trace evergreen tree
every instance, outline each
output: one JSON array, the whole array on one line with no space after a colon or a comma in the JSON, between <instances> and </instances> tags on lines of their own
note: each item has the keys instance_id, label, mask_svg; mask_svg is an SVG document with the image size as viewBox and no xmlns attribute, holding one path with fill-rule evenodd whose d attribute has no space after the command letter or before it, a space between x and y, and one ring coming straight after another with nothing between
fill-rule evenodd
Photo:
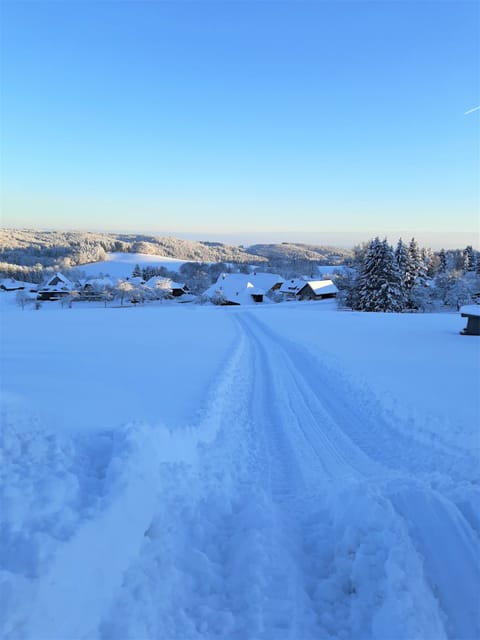
<instances>
[{"instance_id":1,"label":"evergreen tree","mask_svg":"<svg viewBox=\"0 0 480 640\"><path fill-rule=\"evenodd\" d=\"M398 267L402 283L402 287L406 290L407 286L406 282L407 278L407 272L409 261L408 253L407 248L403 242L400 237L395 252L395 257Z\"/></svg>"},{"instance_id":2,"label":"evergreen tree","mask_svg":"<svg viewBox=\"0 0 480 640\"><path fill-rule=\"evenodd\" d=\"M426 300L428 296L427 281L427 271L425 263L425 257L416 240L412 238L408 248L408 258L407 271L405 279L405 283L407 292L407 300L406 304L407 308L412 309L424 308L426 305Z\"/></svg>"},{"instance_id":3,"label":"evergreen tree","mask_svg":"<svg viewBox=\"0 0 480 640\"><path fill-rule=\"evenodd\" d=\"M445 250L442 248L439 253L439 272L444 274L447 270L448 265L447 262L447 256Z\"/></svg>"},{"instance_id":4,"label":"evergreen tree","mask_svg":"<svg viewBox=\"0 0 480 640\"><path fill-rule=\"evenodd\" d=\"M431 249L427 247L421 248L421 256L423 264L423 268L426 278L430 278L434 276L435 266L434 255Z\"/></svg>"},{"instance_id":5,"label":"evergreen tree","mask_svg":"<svg viewBox=\"0 0 480 640\"><path fill-rule=\"evenodd\" d=\"M412 238L408 248L408 260L406 278L406 285L407 289L412 289L417 282L419 277L425 276L425 271L420 249L419 248L415 238Z\"/></svg>"},{"instance_id":6,"label":"evergreen tree","mask_svg":"<svg viewBox=\"0 0 480 640\"><path fill-rule=\"evenodd\" d=\"M476 266L475 262L475 255L473 249L474 248L470 245L464 249L463 254L463 270L465 273L471 271L475 271Z\"/></svg>"},{"instance_id":7,"label":"evergreen tree","mask_svg":"<svg viewBox=\"0 0 480 640\"><path fill-rule=\"evenodd\" d=\"M357 308L364 311L402 311L405 307L405 298L400 271L392 248L385 239L381 242L377 236L369 244L361 270L359 281L358 303Z\"/></svg>"},{"instance_id":8,"label":"evergreen tree","mask_svg":"<svg viewBox=\"0 0 480 640\"><path fill-rule=\"evenodd\" d=\"M140 264L136 264L133 271L132 276L134 278L138 277L142 277L142 271L139 265Z\"/></svg>"}]
</instances>

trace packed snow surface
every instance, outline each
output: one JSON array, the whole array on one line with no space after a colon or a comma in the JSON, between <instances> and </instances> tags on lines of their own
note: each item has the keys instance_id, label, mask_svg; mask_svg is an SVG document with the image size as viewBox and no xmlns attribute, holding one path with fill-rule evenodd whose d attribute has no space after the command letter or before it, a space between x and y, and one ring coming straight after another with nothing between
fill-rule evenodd
<instances>
[{"instance_id":1,"label":"packed snow surface","mask_svg":"<svg viewBox=\"0 0 480 640\"><path fill-rule=\"evenodd\" d=\"M478 399L480 339L458 335L465 321L457 314L364 314L336 311L334 301L236 308L160 305L138 308L94 308L85 303L63 311L58 303L46 303L39 311L4 304L2 316L2 375L0 637L11 640L135 639L396 640L479 639L480 556Z\"/></svg>"}]
</instances>

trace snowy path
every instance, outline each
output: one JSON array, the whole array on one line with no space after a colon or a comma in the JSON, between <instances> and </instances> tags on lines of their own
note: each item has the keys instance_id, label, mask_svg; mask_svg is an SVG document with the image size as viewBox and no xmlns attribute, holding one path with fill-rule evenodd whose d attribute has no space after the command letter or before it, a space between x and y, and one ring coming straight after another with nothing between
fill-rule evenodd
<instances>
[{"instance_id":1,"label":"snowy path","mask_svg":"<svg viewBox=\"0 0 480 640\"><path fill-rule=\"evenodd\" d=\"M203 414L196 425L177 431L132 425L104 459L101 475L113 477L108 494L52 552L52 560L27 594L33 603L26 619L11 619L3 637L38 640L156 638L165 640L224 639L306 640L319 639L438 640L442 638L473 640L480 637L478 589L480 582L478 522L474 505L475 492L466 476L475 461L459 462L461 452L440 444L432 450L403 436L400 426L379 418L373 402L361 395L336 372L322 366L303 349L273 332L252 313L231 314L238 327L237 348L214 384ZM23 593L4 591L13 603Z\"/></svg>"}]
</instances>

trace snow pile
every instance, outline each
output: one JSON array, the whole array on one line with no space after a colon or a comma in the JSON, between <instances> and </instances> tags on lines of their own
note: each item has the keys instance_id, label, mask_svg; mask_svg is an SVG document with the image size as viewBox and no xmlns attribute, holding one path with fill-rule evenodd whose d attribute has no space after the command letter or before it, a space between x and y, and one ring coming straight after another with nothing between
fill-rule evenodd
<instances>
[{"instance_id":1,"label":"snow pile","mask_svg":"<svg viewBox=\"0 0 480 640\"><path fill-rule=\"evenodd\" d=\"M474 304L472 305L465 305L460 308L460 313L462 314L469 315L477 317L480 317L480 304Z\"/></svg>"}]
</instances>

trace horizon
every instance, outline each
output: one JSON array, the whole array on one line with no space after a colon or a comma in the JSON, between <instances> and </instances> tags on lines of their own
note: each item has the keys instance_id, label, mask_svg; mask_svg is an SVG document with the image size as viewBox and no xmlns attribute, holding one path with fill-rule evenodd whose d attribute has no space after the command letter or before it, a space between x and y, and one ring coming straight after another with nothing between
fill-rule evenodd
<instances>
[{"instance_id":1,"label":"horizon","mask_svg":"<svg viewBox=\"0 0 480 640\"><path fill-rule=\"evenodd\" d=\"M461 250L470 245L475 251L480 251L480 242L475 233L452 232L446 237L440 232L421 231L416 233L411 233L407 230L399 230L382 233L373 231L369 232L342 231L320 232L247 232L217 232L207 233L199 231L181 232L147 229L141 230L129 229L79 228L71 227L67 228L37 227L9 227L2 225L1 229L8 230L67 233L71 232L101 234L165 237L175 238L200 242L219 242L227 245L248 247L257 244L277 244L286 243L322 246L350 250L356 246L369 241L376 237L386 238L391 245L395 245L400 238L407 244L413 237L422 246L438 251L442 248L446 250Z\"/></svg>"},{"instance_id":2,"label":"horizon","mask_svg":"<svg viewBox=\"0 0 480 640\"><path fill-rule=\"evenodd\" d=\"M478 4L466 1L393 3L377 1L341 2L178 2L21 1L2 4L3 169L2 174L2 216L5 226L38 227L82 227L162 229L164 233L244 236L283 233L307 238L311 234L395 235L400 229L411 235L442 233L441 245L447 245L453 233L465 236L479 234L479 67Z\"/></svg>"}]
</instances>

